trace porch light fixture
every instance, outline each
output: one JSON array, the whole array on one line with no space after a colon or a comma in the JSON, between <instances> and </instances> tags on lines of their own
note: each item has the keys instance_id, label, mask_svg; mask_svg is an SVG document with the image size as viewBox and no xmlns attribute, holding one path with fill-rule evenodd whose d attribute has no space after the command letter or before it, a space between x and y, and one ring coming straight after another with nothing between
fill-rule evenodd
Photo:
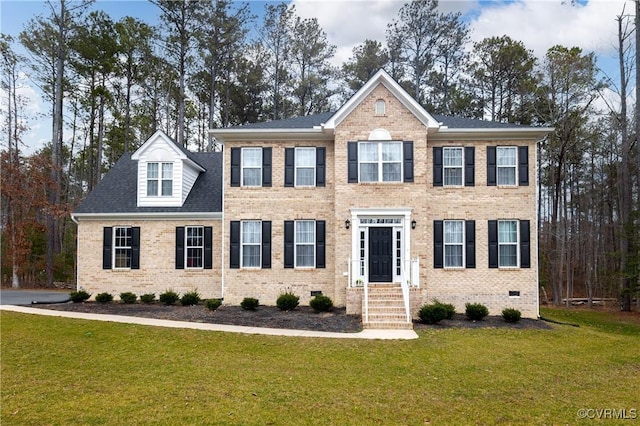
<instances>
[{"instance_id":1,"label":"porch light fixture","mask_svg":"<svg viewBox=\"0 0 640 426\"><path fill-rule=\"evenodd\" d=\"M415 229L417 224L416 220L412 220L411 223L411 228L414 229Z\"/></svg>"},{"instance_id":2,"label":"porch light fixture","mask_svg":"<svg viewBox=\"0 0 640 426\"><path fill-rule=\"evenodd\" d=\"M350 225L351 223L349 219L348 218L345 222L345 227L346 229L350 229Z\"/></svg>"}]
</instances>

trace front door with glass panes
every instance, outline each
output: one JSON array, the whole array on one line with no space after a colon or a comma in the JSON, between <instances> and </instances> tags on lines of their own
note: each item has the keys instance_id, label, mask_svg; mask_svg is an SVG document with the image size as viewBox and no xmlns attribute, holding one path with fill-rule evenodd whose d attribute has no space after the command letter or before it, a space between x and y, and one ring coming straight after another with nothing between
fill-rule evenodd
<instances>
[{"instance_id":1,"label":"front door with glass panes","mask_svg":"<svg viewBox=\"0 0 640 426\"><path fill-rule=\"evenodd\" d=\"M403 251L403 227L401 218L360 218L359 232L360 236L360 276L364 277L370 283L383 283L398 282L402 279Z\"/></svg>"}]
</instances>

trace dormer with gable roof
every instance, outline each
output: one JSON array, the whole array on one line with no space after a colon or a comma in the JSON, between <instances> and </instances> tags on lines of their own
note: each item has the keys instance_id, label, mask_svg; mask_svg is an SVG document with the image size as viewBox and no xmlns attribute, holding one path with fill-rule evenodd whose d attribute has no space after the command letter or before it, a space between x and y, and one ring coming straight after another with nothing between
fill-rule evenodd
<instances>
[{"instance_id":1,"label":"dormer with gable roof","mask_svg":"<svg viewBox=\"0 0 640 426\"><path fill-rule=\"evenodd\" d=\"M189 151L178 145L162 131L156 131L137 151L133 153L131 158L138 161L137 200L137 207L178 207L182 206L200 173L206 170L191 157Z\"/></svg>"}]
</instances>

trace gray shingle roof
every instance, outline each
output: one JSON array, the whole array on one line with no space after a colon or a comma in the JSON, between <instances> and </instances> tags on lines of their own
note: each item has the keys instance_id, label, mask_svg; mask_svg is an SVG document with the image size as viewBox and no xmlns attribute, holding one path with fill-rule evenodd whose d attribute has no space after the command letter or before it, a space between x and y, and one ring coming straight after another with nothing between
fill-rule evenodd
<instances>
[{"instance_id":1,"label":"gray shingle roof","mask_svg":"<svg viewBox=\"0 0 640 426\"><path fill-rule=\"evenodd\" d=\"M199 213L222 212L222 153L197 153L189 152L189 157L207 170L199 175L182 207L137 207L137 172L138 162L131 159L131 153L124 154L102 179L96 187L82 202L75 211L74 214L93 213L105 214L116 213Z\"/></svg>"},{"instance_id":2,"label":"gray shingle roof","mask_svg":"<svg viewBox=\"0 0 640 426\"><path fill-rule=\"evenodd\" d=\"M319 126L329 120L329 118L335 114L335 112L324 113L287 119L270 121L229 127L226 129L310 129L315 126ZM435 120L441 123L451 129L487 129L510 128L516 129L522 127L529 127L513 124L496 122L467 118L446 116L442 115L432 114Z\"/></svg>"}]
</instances>

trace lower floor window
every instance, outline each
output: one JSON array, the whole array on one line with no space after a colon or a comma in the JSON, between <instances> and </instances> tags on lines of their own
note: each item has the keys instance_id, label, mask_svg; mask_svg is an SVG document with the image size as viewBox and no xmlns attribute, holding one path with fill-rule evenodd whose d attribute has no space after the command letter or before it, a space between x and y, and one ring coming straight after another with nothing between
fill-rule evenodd
<instances>
[{"instance_id":1,"label":"lower floor window","mask_svg":"<svg viewBox=\"0 0 640 426\"><path fill-rule=\"evenodd\" d=\"M463 267L463 256L464 236L463 238L464 221L458 220L454 220L452 221L444 221L444 267Z\"/></svg>"},{"instance_id":2,"label":"lower floor window","mask_svg":"<svg viewBox=\"0 0 640 426\"><path fill-rule=\"evenodd\" d=\"M295 221L295 251L296 267L315 267L315 221L311 220Z\"/></svg>"},{"instance_id":3,"label":"lower floor window","mask_svg":"<svg viewBox=\"0 0 640 426\"><path fill-rule=\"evenodd\" d=\"M498 263L499 267L517 267L518 265L517 259L518 243L518 221L514 220L500 220L498 223Z\"/></svg>"},{"instance_id":4,"label":"lower floor window","mask_svg":"<svg viewBox=\"0 0 640 426\"><path fill-rule=\"evenodd\" d=\"M132 227L115 227L113 233L114 237L113 248L114 252L113 254L114 262L113 267L116 269L126 269L131 268L132 250Z\"/></svg>"},{"instance_id":5,"label":"lower floor window","mask_svg":"<svg viewBox=\"0 0 640 426\"><path fill-rule=\"evenodd\" d=\"M260 267L261 263L261 221L242 221L241 240L241 249L242 267Z\"/></svg>"},{"instance_id":6,"label":"lower floor window","mask_svg":"<svg viewBox=\"0 0 640 426\"><path fill-rule=\"evenodd\" d=\"M203 267L204 243L204 228L201 226L193 226L189 227L186 227L185 233L186 243L185 245L186 249L186 264L187 268L194 268L198 269Z\"/></svg>"}]
</instances>

